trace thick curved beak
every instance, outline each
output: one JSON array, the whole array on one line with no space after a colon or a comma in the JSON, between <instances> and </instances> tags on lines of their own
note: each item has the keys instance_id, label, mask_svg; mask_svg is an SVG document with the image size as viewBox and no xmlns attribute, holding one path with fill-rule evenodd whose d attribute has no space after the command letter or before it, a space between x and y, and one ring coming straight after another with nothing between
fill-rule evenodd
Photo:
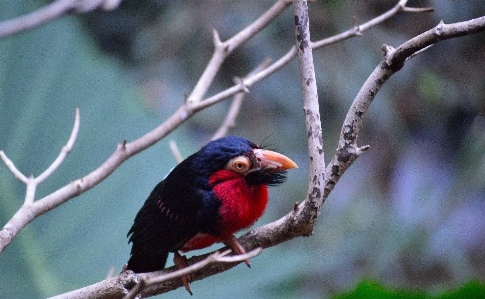
<instances>
[{"instance_id":1,"label":"thick curved beak","mask_svg":"<svg viewBox=\"0 0 485 299\"><path fill-rule=\"evenodd\" d=\"M297 164L287 157L279 153L273 151L261 149L255 149L254 152L256 159L256 163L259 163L259 169L266 171L272 172L276 172L294 168L298 168Z\"/></svg>"}]
</instances>

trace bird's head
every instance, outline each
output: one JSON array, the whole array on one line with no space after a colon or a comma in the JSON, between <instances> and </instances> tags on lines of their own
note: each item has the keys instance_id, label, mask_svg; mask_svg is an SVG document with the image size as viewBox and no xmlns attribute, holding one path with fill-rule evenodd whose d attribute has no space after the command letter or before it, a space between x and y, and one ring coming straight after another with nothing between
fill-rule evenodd
<instances>
[{"instance_id":1,"label":"bird's head","mask_svg":"<svg viewBox=\"0 0 485 299\"><path fill-rule=\"evenodd\" d=\"M276 185L282 183L286 177L286 170L297 167L296 163L287 157L279 153L261 148L254 143L244 138L232 136L228 136L210 142L192 157L192 162L205 177L209 177L212 186L220 181L243 176L249 185Z\"/></svg>"}]
</instances>

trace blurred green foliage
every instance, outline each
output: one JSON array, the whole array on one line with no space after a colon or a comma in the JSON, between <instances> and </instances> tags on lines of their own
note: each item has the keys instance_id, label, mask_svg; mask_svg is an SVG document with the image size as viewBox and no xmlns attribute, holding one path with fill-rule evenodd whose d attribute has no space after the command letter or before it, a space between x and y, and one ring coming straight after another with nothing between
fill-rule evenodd
<instances>
[{"instance_id":1,"label":"blurred green foliage","mask_svg":"<svg viewBox=\"0 0 485 299\"><path fill-rule=\"evenodd\" d=\"M345 294L334 296L331 298L338 299L364 299L368 298L377 299L455 299L465 298L470 299L476 298L477 299L485 297L485 286L483 283L476 281L470 281L456 289L443 291L440 295L429 295L420 291L398 290L393 290L386 288L380 283L368 280L364 280L358 284L355 289Z\"/></svg>"},{"instance_id":2,"label":"blurred green foliage","mask_svg":"<svg viewBox=\"0 0 485 299\"><path fill-rule=\"evenodd\" d=\"M485 43L483 33L440 43L414 58L382 88L366 116L360 143L372 146L346 173L323 207L313 237L295 239L265 251L252 261L251 269L242 266L192 285L195 296L202 298L323 298L367 285L361 279L370 277L394 288L416 288L434 292L455 287L471 279L485 280L485 74ZM34 30L0 40L0 146L23 173L38 175L54 160L70 134L76 106L81 110L81 129L73 151L56 173L38 188L37 199L94 170L115 150L116 143L137 138L164 121L184 100L184 92L192 89L210 58L212 47L211 29L216 28L223 40L236 33L265 11L274 1L193 1L124 1L119 10L64 17ZM30 298L51 296L103 280L112 264L118 271L127 260L130 248L125 237L136 213L153 187L175 163L165 140L128 161L98 186L34 221L21 232L0 257L0 298ZM480 0L463 2L457 1L409 1L410 6L435 6L435 13L399 15L356 38L314 52L327 160L333 155L343 118L360 86L382 57L380 50L383 43L395 46L436 25L441 18L447 23L461 21L485 14L485 3ZM268 211L258 224L268 223L284 215L306 194L308 162L306 154L306 139L297 64L293 63L252 88L245 101L235 129L231 132L278 149L296 161L300 168L290 173L287 184L272 190ZM208 95L232 85L233 76L243 76L268 57L276 60L290 49L294 41L291 6L267 28L240 48L225 62ZM317 40L340 32L370 19L392 7L397 1L320 1L310 4L312 39ZM185 157L204 144L221 123L229 103L221 103L196 115L169 137L177 142ZM0 163L0 224L4 224L21 205L25 190ZM16 1L1 6L0 19L5 20L33 10L43 5L34 1ZM164 299L188 296L182 289L164 295Z\"/></svg>"}]
</instances>

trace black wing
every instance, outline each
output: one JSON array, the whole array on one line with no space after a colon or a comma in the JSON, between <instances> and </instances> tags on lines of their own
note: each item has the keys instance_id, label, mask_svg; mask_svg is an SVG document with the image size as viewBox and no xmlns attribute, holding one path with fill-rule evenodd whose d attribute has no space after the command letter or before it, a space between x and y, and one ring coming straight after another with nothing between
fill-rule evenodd
<instances>
[{"instance_id":1,"label":"black wing","mask_svg":"<svg viewBox=\"0 0 485 299\"><path fill-rule=\"evenodd\" d=\"M137 273L149 272L164 269L169 252L175 251L185 244L187 241L198 233L196 222L197 210L184 204L187 198L176 198L178 194L174 194L173 190L164 190L165 181L161 181L154 189L138 213L134 221L133 225L128 233L129 241L133 243L127 269L131 270ZM198 201L194 197L192 201Z\"/></svg>"}]
</instances>

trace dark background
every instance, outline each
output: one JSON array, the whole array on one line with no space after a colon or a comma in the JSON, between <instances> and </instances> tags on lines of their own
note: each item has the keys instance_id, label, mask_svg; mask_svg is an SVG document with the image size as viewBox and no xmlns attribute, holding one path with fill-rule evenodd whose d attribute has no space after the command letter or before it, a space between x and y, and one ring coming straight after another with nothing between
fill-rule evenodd
<instances>
[{"instance_id":1,"label":"dark background","mask_svg":"<svg viewBox=\"0 0 485 299\"><path fill-rule=\"evenodd\" d=\"M242 265L222 274L191 284L197 298L322 298L349 290L364 278L376 279L388 286L423 289L432 293L461 284L471 279L485 280L485 34L481 34L440 42L411 60L382 87L365 118L359 145L369 144L371 148L352 165L325 203L312 237L295 239L267 250L252 260L251 270ZM114 151L117 142L134 140L163 122L184 100L184 92L192 90L212 54L212 28L217 29L223 41L248 25L272 5L273 1L125 1L117 11L65 16L39 28L0 41L0 147L24 174L39 175L55 158L69 137L76 107L81 109L81 129L74 149L56 173L38 188L37 199L94 170ZM118 272L130 256L126 236L136 213L151 190L175 164L167 140L175 140L186 157L205 144L221 123L230 104L228 100L198 114L161 142L126 162L106 180L93 189L35 220L20 233L0 257L0 297L30 298L51 296L103 280L112 265ZM402 14L365 32L363 36L314 51L327 163L333 155L345 114L363 82L382 58L381 46L385 43L394 47L443 21L449 23L467 20L485 14L485 1L451 1L409 1L409 6L434 6L436 12L423 14ZM271 189L271 197L267 212L257 225L273 221L289 212L295 202L303 200L306 194L308 161L298 65L294 62L255 86L247 96L233 133L277 149L292 158L301 168L290 172L286 185ZM227 59L208 94L213 94L232 85L233 76L244 76L267 57L276 60L288 51L294 42L293 13L290 6L281 16ZM339 33L389 10L397 1L334 1L309 3L312 41ZM6 223L22 203L25 189L1 163L0 168L0 224ZM37 1L11 1L1 6L0 21L35 10L46 3ZM163 298L189 296L183 288L167 294Z\"/></svg>"}]
</instances>

